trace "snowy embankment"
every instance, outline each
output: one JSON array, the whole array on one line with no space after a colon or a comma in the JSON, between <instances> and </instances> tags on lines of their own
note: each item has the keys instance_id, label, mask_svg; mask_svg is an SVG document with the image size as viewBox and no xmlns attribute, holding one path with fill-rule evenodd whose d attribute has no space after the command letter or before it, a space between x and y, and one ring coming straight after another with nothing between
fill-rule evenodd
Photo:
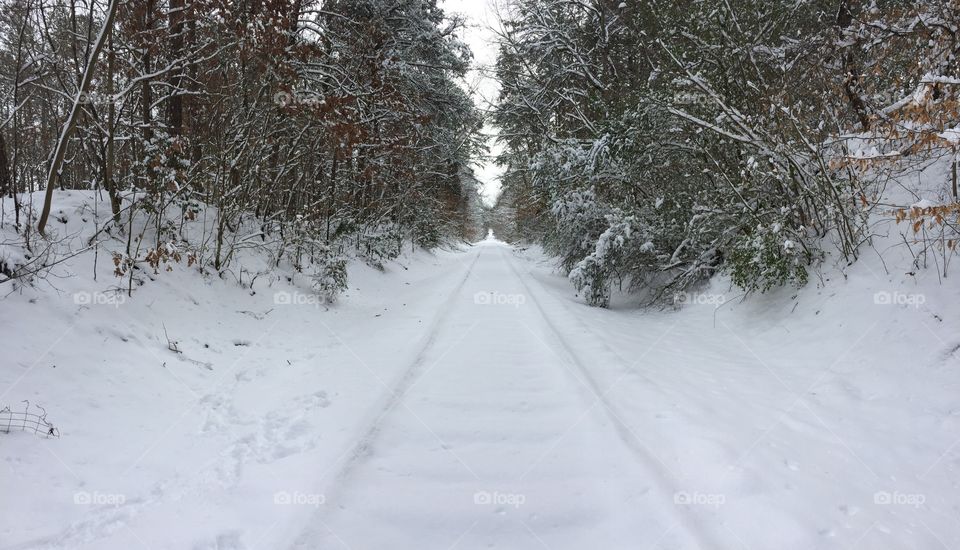
<instances>
[{"instance_id":1,"label":"snowy embankment","mask_svg":"<svg viewBox=\"0 0 960 550\"><path fill-rule=\"evenodd\" d=\"M870 254L842 274L829 272L800 291L785 290L743 301L719 278L676 311L601 310L584 306L542 255L489 240L469 249L416 254L388 265L385 275L360 264L350 266L350 289L334 307L316 305L302 276L258 279L252 290L175 263L122 299L108 258L100 257L94 281L92 252L70 259L39 285L7 294L2 301L0 404L40 403L63 434L56 440L23 433L1 434L0 548L385 548L587 548L951 548L960 545L960 289L931 270L915 272L896 249L880 261ZM61 234L83 231L82 200L63 194Z\"/></svg>"},{"instance_id":2,"label":"snowy embankment","mask_svg":"<svg viewBox=\"0 0 960 550\"><path fill-rule=\"evenodd\" d=\"M250 290L229 277L201 276L184 261L154 275L148 268L136 276L147 281L126 297L126 279L116 278L110 256L101 250L95 282L93 253L84 253L60 265L34 288L5 289L0 318L3 365L0 371L0 403L18 411L26 400L43 406L63 437L54 440L20 433L0 434L3 467L0 471L0 548L206 548L253 547L258 536L269 547L271 529L281 530L300 523L310 506L275 506L274 493L302 494L325 475L321 464L334 465L351 446L364 417L385 391L378 378L388 385L398 366L411 361L447 290L462 273L469 258L457 252L418 253L387 265L385 274L356 261L350 268L350 286L336 306L326 306L311 292L309 276L299 274L291 281L260 278ZM58 235L88 236L93 226L88 203L79 192L57 194Z\"/></svg>"}]
</instances>

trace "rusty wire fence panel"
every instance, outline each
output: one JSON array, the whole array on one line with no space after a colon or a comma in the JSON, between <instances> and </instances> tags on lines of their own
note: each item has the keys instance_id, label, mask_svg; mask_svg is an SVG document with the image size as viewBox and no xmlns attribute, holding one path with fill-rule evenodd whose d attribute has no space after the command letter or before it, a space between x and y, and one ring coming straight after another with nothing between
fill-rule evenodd
<instances>
[{"instance_id":1,"label":"rusty wire fence panel","mask_svg":"<svg viewBox=\"0 0 960 550\"><path fill-rule=\"evenodd\" d=\"M0 410L0 432L5 433L9 433L13 431L28 431L48 437L60 437L60 433L58 429L46 419L46 411L39 405L31 405L28 401L24 401L25 407L23 411L14 411L8 405ZM31 412L31 407L39 409L39 413Z\"/></svg>"}]
</instances>

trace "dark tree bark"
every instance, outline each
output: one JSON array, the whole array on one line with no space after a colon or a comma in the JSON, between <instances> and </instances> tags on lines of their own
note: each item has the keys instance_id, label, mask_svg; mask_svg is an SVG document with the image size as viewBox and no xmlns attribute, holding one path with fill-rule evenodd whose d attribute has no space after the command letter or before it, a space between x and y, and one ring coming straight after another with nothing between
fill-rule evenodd
<instances>
[{"instance_id":1,"label":"dark tree bark","mask_svg":"<svg viewBox=\"0 0 960 550\"><path fill-rule=\"evenodd\" d=\"M871 125L868 108L861 95L859 68L854 57L852 46L845 46L843 54L843 64L845 72L844 81L844 90L848 100L864 131L870 131ZM849 0L841 0L836 17L836 24L842 33L851 27L853 21L853 14L851 10Z\"/></svg>"},{"instance_id":2,"label":"dark tree bark","mask_svg":"<svg viewBox=\"0 0 960 550\"><path fill-rule=\"evenodd\" d=\"M113 82L115 71L115 53L113 45L113 33L111 28L108 45L107 64L107 93L109 98L106 127L107 135L106 151L103 172L104 184L109 196L113 218L116 225L120 225L120 215L121 201L114 177L115 157L115 135L116 101L114 97L114 89Z\"/></svg>"},{"instance_id":3,"label":"dark tree bark","mask_svg":"<svg viewBox=\"0 0 960 550\"><path fill-rule=\"evenodd\" d=\"M91 83L97 59L104 45L112 27L119 0L111 0L103 26L97 39L93 46L85 68L70 112L58 139L50 164L46 182L45 198L38 224L38 232L43 235L50 213L53 191L62 166L70 136L75 128L81 109L81 99L87 92Z\"/></svg>"},{"instance_id":4,"label":"dark tree bark","mask_svg":"<svg viewBox=\"0 0 960 550\"><path fill-rule=\"evenodd\" d=\"M168 125L171 136L178 137L183 135L183 96L181 92L183 81L183 70L179 66L172 71L169 80L171 91L171 96L168 102ZM184 11L185 7L184 0L169 0L168 11L170 50L170 59L180 59L184 53Z\"/></svg>"},{"instance_id":5,"label":"dark tree bark","mask_svg":"<svg viewBox=\"0 0 960 550\"><path fill-rule=\"evenodd\" d=\"M12 179L10 175L9 163L7 158L5 141L2 133L0 133L0 195L7 194L14 196L15 192Z\"/></svg>"}]
</instances>

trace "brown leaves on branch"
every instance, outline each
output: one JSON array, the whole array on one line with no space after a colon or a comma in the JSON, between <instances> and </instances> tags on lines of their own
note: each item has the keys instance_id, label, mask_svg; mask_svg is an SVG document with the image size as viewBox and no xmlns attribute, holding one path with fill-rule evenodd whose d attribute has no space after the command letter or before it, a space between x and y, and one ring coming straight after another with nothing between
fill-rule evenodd
<instances>
[{"instance_id":1,"label":"brown leaves on branch","mask_svg":"<svg viewBox=\"0 0 960 550\"><path fill-rule=\"evenodd\" d=\"M154 270L154 274L158 274L162 264L165 268L165 271L169 272L173 270L171 263L180 263L183 259L183 255L172 243L163 244L158 248L150 248L141 260L117 253L113 254L112 259L115 266L114 275L118 277L122 277L128 274L131 267L139 262L145 262ZM186 254L187 267L192 267L198 260L196 253L192 251Z\"/></svg>"},{"instance_id":2,"label":"brown leaves on branch","mask_svg":"<svg viewBox=\"0 0 960 550\"><path fill-rule=\"evenodd\" d=\"M938 226L942 226L951 220L955 223L960 222L960 203L954 203L950 204L925 207L915 206L908 208L901 208L893 212L896 223L906 222L910 222L914 233L919 233L926 225L931 228ZM955 248L956 244L952 239L947 242L947 246L951 249Z\"/></svg>"}]
</instances>

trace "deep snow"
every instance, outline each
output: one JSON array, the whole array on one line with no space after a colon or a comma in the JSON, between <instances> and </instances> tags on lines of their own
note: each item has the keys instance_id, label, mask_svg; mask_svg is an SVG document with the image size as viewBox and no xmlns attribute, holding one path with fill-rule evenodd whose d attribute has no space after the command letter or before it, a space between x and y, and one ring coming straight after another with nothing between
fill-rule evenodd
<instances>
[{"instance_id":1,"label":"deep snow","mask_svg":"<svg viewBox=\"0 0 960 550\"><path fill-rule=\"evenodd\" d=\"M350 291L330 309L316 303L297 279L255 283L255 292L178 265L121 299L108 261L100 257L95 283L90 253L66 262L47 283L13 292L0 302L0 404L42 403L63 436L55 440L24 433L0 434L0 548L182 549L381 548L627 548L928 549L960 546L960 318L957 286L886 256L886 269L869 257L828 281L745 301L720 278L674 311L635 310L622 298L613 311L585 307L542 254L489 239L469 248L410 255L381 272L351 264ZM58 195L73 231L82 197ZM165 330L180 352L170 351Z\"/></svg>"}]
</instances>

